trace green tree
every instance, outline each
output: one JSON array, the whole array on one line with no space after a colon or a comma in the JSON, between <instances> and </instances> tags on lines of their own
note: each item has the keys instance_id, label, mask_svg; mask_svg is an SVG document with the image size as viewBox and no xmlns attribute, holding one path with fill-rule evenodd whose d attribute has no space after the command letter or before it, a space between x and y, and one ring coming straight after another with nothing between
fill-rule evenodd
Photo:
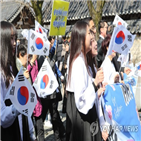
<instances>
[{"instance_id":1,"label":"green tree","mask_svg":"<svg viewBox=\"0 0 141 141\"><path fill-rule=\"evenodd\" d=\"M92 18L96 27L97 32L96 37L97 39L99 34L98 31L98 26L99 22L102 18L102 13L105 2L105 0L100 0L102 1L97 0L96 8L95 9L91 0L87 0L87 3L90 15Z\"/></svg>"},{"instance_id":2,"label":"green tree","mask_svg":"<svg viewBox=\"0 0 141 141\"><path fill-rule=\"evenodd\" d=\"M44 1L42 0L31 0L32 8L33 8L36 15L36 20L42 25L43 25L42 14L42 6Z\"/></svg>"}]
</instances>

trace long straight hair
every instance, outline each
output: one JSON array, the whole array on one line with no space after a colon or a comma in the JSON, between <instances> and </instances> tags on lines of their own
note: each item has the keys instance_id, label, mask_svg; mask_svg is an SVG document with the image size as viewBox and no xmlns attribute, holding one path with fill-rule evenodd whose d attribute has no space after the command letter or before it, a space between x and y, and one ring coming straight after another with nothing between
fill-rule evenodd
<instances>
[{"instance_id":1,"label":"long straight hair","mask_svg":"<svg viewBox=\"0 0 141 141\"><path fill-rule=\"evenodd\" d=\"M13 31L13 33L17 38L17 35L15 27L10 23L5 21L1 21L0 24L0 30L1 42L0 49L1 55L0 53L1 64L0 68L3 75L4 75L6 79L5 83L7 88L8 87L11 80L11 82L13 81L12 74L13 74L15 78L16 76L18 71L16 67L15 54L13 57L12 51L13 53L13 48L11 42L11 35ZM10 67L11 65L12 69L11 71Z\"/></svg>"},{"instance_id":2,"label":"long straight hair","mask_svg":"<svg viewBox=\"0 0 141 141\"><path fill-rule=\"evenodd\" d=\"M81 21L77 21L79 22L76 22L72 30L71 37L70 55L69 64L68 82L70 85L71 77L72 67L73 63L77 57L81 54L82 49L83 49L84 57L85 64L88 72L89 73L87 61L86 57L86 53L85 42L87 29L89 25L90 24L85 23L87 22Z\"/></svg>"}]
</instances>

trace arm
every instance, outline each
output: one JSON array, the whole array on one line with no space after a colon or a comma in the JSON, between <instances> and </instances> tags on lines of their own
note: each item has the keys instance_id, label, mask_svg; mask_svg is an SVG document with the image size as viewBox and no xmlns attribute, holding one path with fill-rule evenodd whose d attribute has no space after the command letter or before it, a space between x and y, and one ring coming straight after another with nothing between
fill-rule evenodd
<instances>
[{"instance_id":1,"label":"arm","mask_svg":"<svg viewBox=\"0 0 141 141\"><path fill-rule=\"evenodd\" d=\"M89 76L85 66L84 62L81 61L81 62L77 60L77 62L74 62L72 69L71 85L72 85L74 93L75 100L76 106L79 111L84 114L87 114L89 110L93 107L96 97L95 91L94 88L93 83L90 76Z\"/></svg>"},{"instance_id":2,"label":"arm","mask_svg":"<svg viewBox=\"0 0 141 141\"><path fill-rule=\"evenodd\" d=\"M4 79L2 75L1 74L0 72L1 79L0 84L1 82L1 105L0 103L1 110L0 114L1 122L1 126L4 128L6 128L12 125L15 120L15 119L19 114L19 112L15 109L14 105L6 106L4 101L5 99L6 92L7 92Z\"/></svg>"},{"instance_id":3,"label":"arm","mask_svg":"<svg viewBox=\"0 0 141 141\"><path fill-rule=\"evenodd\" d=\"M110 57L106 57L104 61L103 62L101 67L103 68L104 76L104 81L102 82L108 82L106 83L110 84L114 83L114 80L115 76L119 73L117 72L116 72L114 67L110 59L108 58Z\"/></svg>"}]
</instances>

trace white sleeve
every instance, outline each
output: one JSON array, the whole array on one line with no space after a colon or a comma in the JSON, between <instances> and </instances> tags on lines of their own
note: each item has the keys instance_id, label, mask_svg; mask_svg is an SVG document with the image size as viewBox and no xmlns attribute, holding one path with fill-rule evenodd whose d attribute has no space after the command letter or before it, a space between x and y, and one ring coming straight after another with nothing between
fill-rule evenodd
<instances>
[{"instance_id":1,"label":"white sleeve","mask_svg":"<svg viewBox=\"0 0 141 141\"><path fill-rule=\"evenodd\" d=\"M96 96L93 84L92 83L91 77L89 76L84 63L83 61L78 61L78 59L76 63L75 61L73 64L72 70L71 85L73 85L73 89L75 100L76 106L79 111L84 114L87 114L89 110L93 107L96 97Z\"/></svg>"},{"instance_id":2,"label":"white sleeve","mask_svg":"<svg viewBox=\"0 0 141 141\"><path fill-rule=\"evenodd\" d=\"M15 119L18 115L19 113L15 108L13 105L7 106L5 104L4 99L4 95L6 95L5 92L7 91L4 91L5 87L5 82L3 77L0 72L0 76L1 80L0 79L1 89L0 87L1 91L1 95L0 100L1 98L0 109L1 109L0 116L1 121L0 123L3 128L6 128L12 125L15 120Z\"/></svg>"},{"instance_id":3,"label":"white sleeve","mask_svg":"<svg viewBox=\"0 0 141 141\"><path fill-rule=\"evenodd\" d=\"M101 66L103 69L104 75L104 79L103 83L106 82L109 84L113 84L114 83L114 79L117 73L118 74L118 72L116 72L116 71L111 61L108 57L106 57L103 62Z\"/></svg>"}]
</instances>

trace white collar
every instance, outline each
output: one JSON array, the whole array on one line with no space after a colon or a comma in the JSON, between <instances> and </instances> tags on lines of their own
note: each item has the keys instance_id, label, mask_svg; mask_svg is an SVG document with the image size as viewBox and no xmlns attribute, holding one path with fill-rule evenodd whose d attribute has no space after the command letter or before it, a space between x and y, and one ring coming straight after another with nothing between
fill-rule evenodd
<instances>
[{"instance_id":1,"label":"white collar","mask_svg":"<svg viewBox=\"0 0 141 141\"><path fill-rule=\"evenodd\" d=\"M101 35L98 36L101 37L103 39L105 38Z\"/></svg>"}]
</instances>

